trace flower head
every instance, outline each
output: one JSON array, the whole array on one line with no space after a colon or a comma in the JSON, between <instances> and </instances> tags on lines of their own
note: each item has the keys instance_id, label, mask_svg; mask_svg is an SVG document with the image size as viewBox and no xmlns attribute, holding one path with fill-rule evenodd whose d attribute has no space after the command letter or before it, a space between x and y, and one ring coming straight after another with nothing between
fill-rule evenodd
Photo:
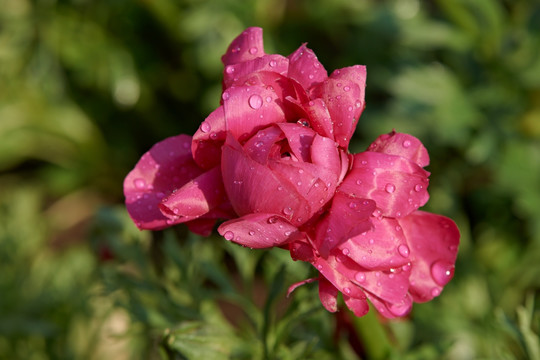
<instances>
[{"instance_id":1,"label":"flower head","mask_svg":"<svg viewBox=\"0 0 540 360\"><path fill-rule=\"evenodd\" d=\"M233 41L222 59L224 66L223 90L220 104L201 124L193 137L178 135L158 143L145 154L124 180L127 211L140 229L159 229L182 223L198 234L209 235L218 220L225 220L217 230L226 239L252 248L279 247L289 250L293 259L309 262L319 271L319 292L322 304L330 311L336 311L338 293L342 292L346 305L360 317L368 311L367 299L386 317L403 316L409 312L413 302L427 301L438 295L452 276L459 238L457 227L450 219L418 210L429 198L427 191L429 173L423 169L429 162L427 151L419 140L409 135L393 132L381 136L364 152L351 156L348 146L364 107L366 68L359 65L336 70L329 75L314 53L304 44L287 57L264 52L261 28L248 28Z\"/></svg>"}]
</instances>

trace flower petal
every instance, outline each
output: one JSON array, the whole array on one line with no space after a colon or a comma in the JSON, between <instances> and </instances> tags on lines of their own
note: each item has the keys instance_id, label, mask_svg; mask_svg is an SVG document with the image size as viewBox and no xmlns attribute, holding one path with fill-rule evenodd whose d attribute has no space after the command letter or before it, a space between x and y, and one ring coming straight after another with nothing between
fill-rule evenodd
<instances>
[{"instance_id":1,"label":"flower petal","mask_svg":"<svg viewBox=\"0 0 540 360\"><path fill-rule=\"evenodd\" d=\"M297 228L292 225L284 218L275 214L259 213L245 215L239 218L228 221L219 226L218 231L227 240L233 241L247 247L254 248L265 248L283 245L288 241L291 235L297 231Z\"/></svg>"},{"instance_id":2,"label":"flower petal","mask_svg":"<svg viewBox=\"0 0 540 360\"><path fill-rule=\"evenodd\" d=\"M457 256L460 234L456 224L449 218L440 215L417 211L399 221L409 244L411 252L412 265L409 290L415 302L425 302L440 294L443 288L453 277L455 260Z\"/></svg>"},{"instance_id":3,"label":"flower petal","mask_svg":"<svg viewBox=\"0 0 540 360\"><path fill-rule=\"evenodd\" d=\"M383 270L388 271L392 269L396 269L410 262L410 251L404 234L397 220L390 218L385 218L379 219L372 217L370 219L372 227L366 231L360 234L350 238L338 245L337 248L357 263L364 268L374 270Z\"/></svg>"},{"instance_id":4,"label":"flower petal","mask_svg":"<svg viewBox=\"0 0 540 360\"><path fill-rule=\"evenodd\" d=\"M306 216L305 206L309 207L305 199L298 194L294 186L288 182L284 182L279 178L267 167L251 159L244 151L240 145L230 134L223 148L221 166L224 186L233 207L237 214L241 216L253 213L272 213L284 216L290 220L294 216Z\"/></svg>"},{"instance_id":5,"label":"flower petal","mask_svg":"<svg viewBox=\"0 0 540 360\"><path fill-rule=\"evenodd\" d=\"M270 55L267 55L235 64L226 66L223 79L224 89L226 89L234 85L242 85L251 77L256 73L261 72L275 72L284 75L286 75L289 65L289 60L281 55L274 54Z\"/></svg>"},{"instance_id":6,"label":"flower petal","mask_svg":"<svg viewBox=\"0 0 540 360\"><path fill-rule=\"evenodd\" d=\"M348 308L353 312L355 316L360 317L361 317L367 314L369 310L369 305L365 297L363 298L354 298L343 294L343 298Z\"/></svg>"},{"instance_id":7,"label":"flower petal","mask_svg":"<svg viewBox=\"0 0 540 360\"><path fill-rule=\"evenodd\" d=\"M191 148L194 160L198 165L204 169L210 169L218 165L220 161L221 147L226 139L226 130L225 115L223 106L220 106L209 115L201 124L193 137Z\"/></svg>"},{"instance_id":8,"label":"flower petal","mask_svg":"<svg viewBox=\"0 0 540 360\"><path fill-rule=\"evenodd\" d=\"M419 140L413 136L406 134L393 132L379 136L369 147L369 151L385 153L385 154L401 156L415 163L421 167L429 166L429 156L427 150Z\"/></svg>"},{"instance_id":9,"label":"flower petal","mask_svg":"<svg viewBox=\"0 0 540 360\"><path fill-rule=\"evenodd\" d=\"M327 79L328 75L326 70L318 60L314 52L303 44L294 52L288 56L290 63L288 71L288 76L298 82L306 89L311 88L314 84L319 83Z\"/></svg>"},{"instance_id":10,"label":"flower petal","mask_svg":"<svg viewBox=\"0 0 540 360\"><path fill-rule=\"evenodd\" d=\"M226 67L229 65L250 60L264 55L263 36L263 29L256 27L248 28L232 41L226 52L222 57L222 61Z\"/></svg>"},{"instance_id":11,"label":"flower petal","mask_svg":"<svg viewBox=\"0 0 540 360\"><path fill-rule=\"evenodd\" d=\"M371 227L370 217L375 209L375 203L371 200L356 198L339 191L333 197L331 207L322 221L317 225L315 242L321 255L325 256L335 247L353 237L369 230Z\"/></svg>"},{"instance_id":12,"label":"flower petal","mask_svg":"<svg viewBox=\"0 0 540 360\"><path fill-rule=\"evenodd\" d=\"M340 190L357 196L375 200L383 216L394 217L404 217L425 204L429 198L427 190L429 173L421 168L416 164L402 157L367 151L354 155L353 168L340 186Z\"/></svg>"},{"instance_id":13,"label":"flower petal","mask_svg":"<svg viewBox=\"0 0 540 360\"><path fill-rule=\"evenodd\" d=\"M218 166L193 179L174 192L168 197L162 200L160 208L164 215L174 220L184 217L189 220L203 216L223 202L226 196L221 176L221 168Z\"/></svg>"},{"instance_id":14,"label":"flower petal","mask_svg":"<svg viewBox=\"0 0 540 360\"><path fill-rule=\"evenodd\" d=\"M319 280L319 297L322 304L329 312L337 312L337 303L338 289L330 282L324 277L320 275Z\"/></svg>"},{"instance_id":15,"label":"flower petal","mask_svg":"<svg viewBox=\"0 0 540 360\"><path fill-rule=\"evenodd\" d=\"M283 110L276 100L278 98L276 93L273 89L262 86L240 86L227 89L224 95L227 94L224 101L224 105L227 132L242 142L254 135L259 130L272 124L286 121Z\"/></svg>"},{"instance_id":16,"label":"flower petal","mask_svg":"<svg viewBox=\"0 0 540 360\"><path fill-rule=\"evenodd\" d=\"M148 152L144 154L134 168L126 177L124 181L124 192L126 199L126 207L131 217L139 229L159 230L173 225L169 219L162 214L158 207L159 202L174 190L180 187L203 172L193 160L191 153L191 137L184 135L177 136L168 138L154 145Z\"/></svg>"}]
</instances>

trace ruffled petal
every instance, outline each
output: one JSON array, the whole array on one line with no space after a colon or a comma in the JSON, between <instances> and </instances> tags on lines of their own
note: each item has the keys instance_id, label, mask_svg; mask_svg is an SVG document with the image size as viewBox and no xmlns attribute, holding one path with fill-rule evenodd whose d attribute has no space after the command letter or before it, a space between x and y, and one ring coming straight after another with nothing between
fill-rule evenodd
<instances>
[{"instance_id":1,"label":"ruffled petal","mask_svg":"<svg viewBox=\"0 0 540 360\"><path fill-rule=\"evenodd\" d=\"M399 301L395 303L389 303L373 295L368 292L365 293L371 302L375 307L380 314L386 318L389 319L406 316L412 309L412 300L411 295L407 294Z\"/></svg>"},{"instance_id":2,"label":"ruffled petal","mask_svg":"<svg viewBox=\"0 0 540 360\"><path fill-rule=\"evenodd\" d=\"M260 213L244 215L237 219L230 220L219 226L218 231L226 240L233 241L244 246L252 248L266 248L276 246L280 246L286 243L292 234L296 232L297 228L292 225L284 218L274 214Z\"/></svg>"},{"instance_id":3,"label":"ruffled petal","mask_svg":"<svg viewBox=\"0 0 540 360\"><path fill-rule=\"evenodd\" d=\"M317 98L307 102L302 105L302 107L308 118L310 126L320 135L334 140L334 125L330 114L325 102L321 98Z\"/></svg>"},{"instance_id":4,"label":"ruffled petal","mask_svg":"<svg viewBox=\"0 0 540 360\"><path fill-rule=\"evenodd\" d=\"M297 193L296 188L289 183L281 181L269 168L251 159L244 151L240 145L232 136L228 136L222 152L222 161L221 166L224 185L229 198L234 209L239 216L255 213L272 213L281 215L290 220L294 217L305 217L307 213L305 209L308 205L305 199Z\"/></svg>"},{"instance_id":5,"label":"ruffled petal","mask_svg":"<svg viewBox=\"0 0 540 360\"><path fill-rule=\"evenodd\" d=\"M361 317L367 314L369 310L369 305L365 297L363 298L354 298L343 294L343 298L348 308L353 312L355 316L360 317Z\"/></svg>"},{"instance_id":6,"label":"ruffled petal","mask_svg":"<svg viewBox=\"0 0 540 360\"><path fill-rule=\"evenodd\" d=\"M223 106L220 106L209 115L201 124L196 132L195 132L191 146L193 157L197 164L204 169L211 169L219 164L221 156L221 149L226 137L226 130L225 115Z\"/></svg>"},{"instance_id":7,"label":"ruffled petal","mask_svg":"<svg viewBox=\"0 0 540 360\"><path fill-rule=\"evenodd\" d=\"M404 234L397 220L390 218L385 218L379 219L371 217L371 228L360 234L350 238L338 245L339 250L365 269L390 271L390 269L398 269L411 261L410 256L410 251Z\"/></svg>"},{"instance_id":8,"label":"ruffled petal","mask_svg":"<svg viewBox=\"0 0 540 360\"><path fill-rule=\"evenodd\" d=\"M337 312L337 303L338 289L322 276L320 276L319 281L319 297L322 304L329 312Z\"/></svg>"},{"instance_id":9,"label":"ruffled petal","mask_svg":"<svg viewBox=\"0 0 540 360\"><path fill-rule=\"evenodd\" d=\"M312 129L306 127L298 124L292 123L283 123L277 125L284 133L288 143L290 149L293 155L299 160L306 162L311 162L311 146L315 133Z\"/></svg>"},{"instance_id":10,"label":"ruffled petal","mask_svg":"<svg viewBox=\"0 0 540 360\"><path fill-rule=\"evenodd\" d=\"M224 103L226 126L228 133L232 135L242 143L261 129L275 123L285 122L286 120L283 110L277 101L278 97L274 89L262 86L240 86L227 89L224 93L225 98Z\"/></svg>"},{"instance_id":11,"label":"ruffled petal","mask_svg":"<svg viewBox=\"0 0 540 360\"><path fill-rule=\"evenodd\" d=\"M263 29L256 27L248 28L232 41L226 52L222 57L222 61L226 67L229 65L250 60L264 55L263 36Z\"/></svg>"},{"instance_id":12,"label":"ruffled petal","mask_svg":"<svg viewBox=\"0 0 540 360\"><path fill-rule=\"evenodd\" d=\"M209 211L218 206L226 199L226 195L223 184L220 167L218 166L200 175L187 183L175 191L169 196L163 199L159 207L164 215L174 220L178 220L182 218L189 220L200 217L208 213Z\"/></svg>"},{"instance_id":13,"label":"ruffled petal","mask_svg":"<svg viewBox=\"0 0 540 360\"><path fill-rule=\"evenodd\" d=\"M405 158L417 164L418 166L423 167L429 165L429 156L427 150L419 140L413 136L406 134L393 131L388 134L384 134L378 137L369 147L369 151L385 153L386 154L400 156Z\"/></svg>"},{"instance_id":14,"label":"ruffled petal","mask_svg":"<svg viewBox=\"0 0 540 360\"><path fill-rule=\"evenodd\" d=\"M305 89L309 89L315 84L324 81L328 76L327 72L323 66L318 60L314 52L303 44L294 52L288 56L290 63L288 71L288 76L302 85Z\"/></svg>"},{"instance_id":15,"label":"ruffled petal","mask_svg":"<svg viewBox=\"0 0 540 360\"><path fill-rule=\"evenodd\" d=\"M367 151L354 155L353 169L349 173L340 186L340 190L357 196L375 200L383 216L394 217L404 217L425 204L429 198L427 190L429 173L421 168L416 164L402 157Z\"/></svg>"},{"instance_id":16,"label":"ruffled petal","mask_svg":"<svg viewBox=\"0 0 540 360\"><path fill-rule=\"evenodd\" d=\"M440 294L443 288L452 278L454 274L454 266L457 256L460 234L456 224L449 218L440 215L417 211L399 221L410 247L412 263L410 279L410 292L415 302L425 302Z\"/></svg>"},{"instance_id":17,"label":"ruffled petal","mask_svg":"<svg viewBox=\"0 0 540 360\"><path fill-rule=\"evenodd\" d=\"M333 248L354 237L371 229L370 216L375 209L375 201L353 197L338 191L333 197L331 206L326 215L317 226L315 243L322 256L326 256Z\"/></svg>"},{"instance_id":18,"label":"ruffled petal","mask_svg":"<svg viewBox=\"0 0 540 360\"><path fill-rule=\"evenodd\" d=\"M347 148L350 140L356 128L359 117L363 110L364 106L365 76L365 66L355 66L334 71L327 80L322 83L315 86L311 94L311 98L321 98L325 103L332 120L334 131L334 137L337 143L344 148Z\"/></svg>"},{"instance_id":19,"label":"ruffled petal","mask_svg":"<svg viewBox=\"0 0 540 360\"><path fill-rule=\"evenodd\" d=\"M271 55L266 55L250 60L227 66L225 69L223 82L225 90L226 89L234 85L244 85L244 83L256 73L261 72L275 72L282 75L286 75L289 65L289 60L281 55L273 54Z\"/></svg>"},{"instance_id":20,"label":"ruffled petal","mask_svg":"<svg viewBox=\"0 0 540 360\"><path fill-rule=\"evenodd\" d=\"M159 203L174 190L181 187L186 183L198 176L203 172L193 160L191 153L191 137L183 135L168 138L154 145L148 152L144 154L134 168L126 177L124 181L124 192L126 199L126 207L131 217L139 229L159 230L170 226L174 223L162 214L158 207Z\"/></svg>"},{"instance_id":21,"label":"ruffled petal","mask_svg":"<svg viewBox=\"0 0 540 360\"><path fill-rule=\"evenodd\" d=\"M274 126L270 126L259 131L244 144L244 150L249 157L254 160L263 165L266 165L270 156L273 155L273 149L278 141L283 140L285 136L279 127ZM275 154L276 157L280 157L280 154Z\"/></svg>"}]
</instances>

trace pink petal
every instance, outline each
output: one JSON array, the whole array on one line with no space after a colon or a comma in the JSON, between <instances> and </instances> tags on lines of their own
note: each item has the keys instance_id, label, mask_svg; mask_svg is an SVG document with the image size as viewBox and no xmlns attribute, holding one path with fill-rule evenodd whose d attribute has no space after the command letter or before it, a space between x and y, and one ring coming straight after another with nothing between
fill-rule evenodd
<instances>
[{"instance_id":1,"label":"pink petal","mask_svg":"<svg viewBox=\"0 0 540 360\"><path fill-rule=\"evenodd\" d=\"M320 253L325 256L335 247L351 238L369 230L371 227L370 216L375 209L375 203L371 200L356 198L348 195L342 192L338 191L333 198L331 207L324 218L317 226L315 242Z\"/></svg>"},{"instance_id":2,"label":"pink petal","mask_svg":"<svg viewBox=\"0 0 540 360\"><path fill-rule=\"evenodd\" d=\"M364 106L365 76L365 67L361 66L355 66L334 71L327 80L320 84L315 86L311 94L311 98L322 98L326 105L334 126L334 136L337 143L342 147L347 148L351 137L355 130L359 117L363 110Z\"/></svg>"},{"instance_id":3,"label":"pink petal","mask_svg":"<svg viewBox=\"0 0 540 360\"><path fill-rule=\"evenodd\" d=\"M168 197L162 200L160 208L164 215L174 220L178 220L185 218L190 220L204 215L214 208L220 205L226 197L221 176L221 168L218 166L202 174L190 181L174 192Z\"/></svg>"},{"instance_id":4,"label":"pink petal","mask_svg":"<svg viewBox=\"0 0 540 360\"><path fill-rule=\"evenodd\" d=\"M318 278L308 278L308 279L301 281L291 285L288 289L287 293L287 297L289 297L291 293L299 287L306 284L314 282L318 280Z\"/></svg>"},{"instance_id":5,"label":"pink petal","mask_svg":"<svg viewBox=\"0 0 540 360\"><path fill-rule=\"evenodd\" d=\"M363 298L353 298L349 296L343 294L343 298L348 308L353 312L355 316L360 317L364 316L365 315L369 312L369 306L367 301L365 297Z\"/></svg>"},{"instance_id":6,"label":"pink petal","mask_svg":"<svg viewBox=\"0 0 540 360\"><path fill-rule=\"evenodd\" d=\"M266 55L250 60L231 65L226 66L223 80L224 88L226 89L234 85L243 85L254 73L263 72L275 72L282 75L286 75L289 65L289 60L281 55L274 54L270 55Z\"/></svg>"},{"instance_id":7,"label":"pink petal","mask_svg":"<svg viewBox=\"0 0 540 360\"><path fill-rule=\"evenodd\" d=\"M340 186L340 190L357 196L372 199L377 202L377 206L383 216L394 217L404 217L425 204L429 198L427 191L429 173L421 168L416 164L402 157L367 151L354 156L353 168Z\"/></svg>"},{"instance_id":8,"label":"pink petal","mask_svg":"<svg viewBox=\"0 0 540 360\"><path fill-rule=\"evenodd\" d=\"M298 124L292 123L283 123L278 125L285 135L291 151L294 154L296 158L302 161L307 162L311 161L311 146L315 133L312 129L306 127Z\"/></svg>"},{"instance_id":9,"label":"pink petal","mask_svg":"<svg viewBox=\"0 0 540 360\"><path fill-rule=\"evenodd\" d=\"M278 99L277 95L273 88L269 88L262 86L240 86L227 89L224 95L227 94L224 105L227 132L242 142L254 135L259 130L272 124L286 121L283 110L276 100Z\"/></svg>"},{"instance_id":10,"label":"pink petal","mask_svg":"<svg viewBox=\"0 0 540 360\"><path fill-rule=\"evenodd\" d=\"M366 293L369 299L375 307L380 314L389 319L406 316L412 309L412 301L411 297L408 293L401 299L395 303L389 303L382 300L377 297L370 294Z\"/></svg>"},{"instance_id":11,"label":"pink petal","mask_svg":"<svg viewBox=\"0 0 540 360\"><path fill-rule=\"evenodd\" d=\"M275 214L259 213L245 215L237 219L230 220L219 226L218 231L227 240L232 241L251 248L265 248L284 245L288 241L291 235L297 231L297 228L292 225L284 218Z\"/></svg>"},{"instance_id":12,"label":"pink petal","mask_svg":"<svg viewBox=\"0 0 540 360\"><path fill-rule=\"evenodd\" d=\"M221 156L221 149L226 137L226 130L225 115L223 106L220 106L209 115L201 124L193 137L191 148L194 159L197 164L204 169L211 169L219 164Z\"/></svg>"},{"instance_id":13,"label":"pink petal","mask_svg":"<svg viewBox=\"0 0 540 360\"><path fill-rule=\"evenodd\" d=\"M334 141L328 138L322 136L316 135L313 139L311 146L311 152L310 156L312 163L318 166L323 167L330 170L335 176L341 173L342 169L342 163L340 155Z\"/></svg>"},{"instance_id":14,"label":"pink petal","mask_svg":"<svg viewBox=\"0 0 540 360\"><path fill-rule=\"evenodd\" d=\"M410 135L402 133L397 133L393 131L390 133L379 136L369 147L369 151L385 153L385 154L401 156L415 163L421 167L429 166L429 156L426 149L418 139Z\"/></svg>"},{"instance_id":15,"label":"pink petal","mask_svg":"<svg viewBox=\"0 0 540 360\"><path fill-rule=\"evenodd\" d=\"M344 274L338 271L336 264L337 264L335 259L331 258L327 260L322 258L318 258L312 263L320 273L322 278L323 276L335 287L342 293L351 297L360 299L365 298L365 295L361 288L354 283L354 277L346 276L349 274Z\"/></svg>"},{"instance_id":16,"label":"pink petal","mask_svg":"<svg viewBox=\"0 0 540 360\"><path fill-rule=\"evenodd\" d=\"M337 312L337 302L338 290L327 280L322 275L319 279L319 297L322 304L329 312Z\"/></svg>"},{"instance_id":17,"label":"pink petal","mask_svg":"<svg viewBox=\"0 0 540 360\"><path fill-rule=\"evenodd\" d=\"M404 234L397 220L390 218L377 219L372 217L371 220L372 227L365 232L350 238L338 245L338 249L349 257L365 269L380 270L390 271L392 269L397 269L410 262L410 251Z\"/></svg>"},{"instance_id":18,"label":"pink petal","mask_svg":"<svg viewBox=\"0 0 540 360\"><path fill-rule=\"evenodd\" d=\"M249 156L252 159L263 165L267 164L269 156L273 153L273 149L276 143L284 139L284 135L280 128L274 126L270 126L259 131L244 144L244 150ZM281 157L280 153L275 156Z\"/></svg>"},{"instance_id":19,"label":"pink petal","mask_svg":"<svg viewBox=\"0 0 540 360\"><path fill-rule=\"evenodd\" d=\"M205 237L210 235L216 222L216 219L215 219L198 218L191 221L188 221L186 224L189 230L194 233L198 234Z\"/></svg>"},{"instance_id":20,"label":"pink petal","mask_svg":"<svg viewBox=\"0 0 540 360\"><path fill-rule=\"evenodd\" d=\"M295 187L291 184L280 179L267 167L251 159L232 136L228 136L222 152L222 175L226 191L233 207L237 214L241 216L254 213L271 213L283 216L290 220L299 216L306 218L306 206L309 207L305 199L297 193Z\"/></svg>"},{"instance_id":21,"label":"pink petal","mask_svg":"<svg viewBox=\"0 0 540 360\"><path fill-rule=\"evenodd\" d=\"M307 102L302 105L305 112L309 120L310 125L316 132L322 136L329 138L333 140L334 138L334 131L332 119L328 109L325 102L321 98L317 98Z\"/></svg>"},{"instance_id":22,"label":"pink petal","mask_svg":"<svg viewBox=\"0 0 540 360\"><path fill-rule=\"evenodd\" d=\"M124 193L126 197L126 207L131 217L139 229L159 230L172 225L171 221L160 212L158 205L162 199L167 196L174 190L201 174L203 170L198 167L192 159L191 150L191 137L183 135L168 138L154 145L148 152L144 154L134 168L126 177L124 181Z\"/></svg>"},{"instance_id":23,"label":"pink petal","mask_svg":"<svg viewBox=\"0 0 540 360\"><path fill-rule=\"evenodd\" d=\"M222 57L222 61L226 67L229 65L250 60L264 55L263 38L263 29L256 27L248 28L232 41L228 48L226 53Z\"/></svg>"},{"instance_id":24,"label":"pink petal","mask_svg":"<svg viewBox=\"0 0 540 360\"><path fill-rule=\"evenodd\" d=\"M308 48L304 44L289 56L290 64L288 72L288 76L301 84L304 88L308 89L315 84L324 81L328 76L326 71L312 50Z\"/></svg>"},{"instance_id":25,"label":"pink petal","mask_svg":"<svg viewBox=\"0 0 540 360\"><path fill-rule=\"evenodd\" d=\"M411 252L412 265L409 290L415 302L425 302L440 294L443 288L451 279L454 273L454 266L457 255L460 235L456 224L450 219L443 216L420 211L417 211L399 221L409 244Z\"/></svg>"}]
</instances>

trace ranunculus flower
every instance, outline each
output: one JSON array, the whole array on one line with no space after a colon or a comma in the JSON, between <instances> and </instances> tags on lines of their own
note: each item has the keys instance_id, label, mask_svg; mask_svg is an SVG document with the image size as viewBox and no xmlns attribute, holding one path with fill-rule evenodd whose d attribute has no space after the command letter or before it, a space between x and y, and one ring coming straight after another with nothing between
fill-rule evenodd
<instances>
[{"instance_id":1,"label":"ranunculus flower","mask_svg":"<svg viewBox=\"0 0 540 360\"><path fill-rule=\"evenodd\" d=\"M392 132L381 136L364 152L354 155L352 166L338 189L331 205L314 230L305 230L305 236L289 245L293 258L310 262L320 271L319 292L322 303L330 311L337 311L337 293L342 292L346 305L358 316L364 315L369 309L367 299L371 301L381 314L388 318L405 315L411 310L412 302L425 302L440 294L443 288L453 276L459 238L459 232L454 222L446 217L416 210L428 201L427 185L429 173L422 168L430 163L427 151L419 140L409 135ZM355 228L352 221L343 221L368 205L367 199L375 201L376 207L369 219L370 228L366 232L365 227ZM368 220L360 217L362 225Z\"/></svg>"},{"instance_id":2,"label":"ranunculus flower","mask_svg":"<svg viewBox=\"0 0 540 360\"><path fill-rule=\"evenodd\" d=\"M290 250L292 258L309 262L319 271L319 292L322 304L330 311L337 311L337 293L342 292L346 305L360 317L368 311L368 298L385 317L403 316L409 312L413 301L422 302L437 296L452 276L460 234L452 220L417 210L428 201L427 185L429 173L423 169L429 162L427 152L419 140L411 136L394 132L381 136L363 153L350 155L348 146L363 108L366 73L365 66L346 67L328 74L313 52L304 45L287 57L264 53L261 28L248 28L232 42L222 60L224 64L223 91L220 104L202 123L193 137L178 135L157 143L145 154L124 180L127 211L140 229L160 229L184 222L195 233L209 235L218 220L225 220L217 229L224 238L252 248L279 247ZM310 279L291 287L291 291L298 285L316 280Z\"/></svg>"}]
</instances>

